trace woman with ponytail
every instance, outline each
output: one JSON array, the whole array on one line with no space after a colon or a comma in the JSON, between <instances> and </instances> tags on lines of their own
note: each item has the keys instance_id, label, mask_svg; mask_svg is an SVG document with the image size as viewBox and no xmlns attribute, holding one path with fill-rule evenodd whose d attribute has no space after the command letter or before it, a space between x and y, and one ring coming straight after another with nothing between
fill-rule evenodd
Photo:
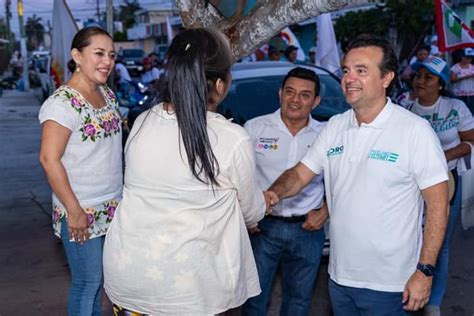
<instances>
[{"instance_id":1,"label":"woman with ponytail","mask_svg":"<svg viewBox=\"0 0 474 316\"><path fill-rule=\"evenodd\" d=\"M68 315L101 315L100 297L103 281L102 252L105 235L110 224L121 196L122 184L122 144L120 116L114 93L105 85L115 63L115 53L111 36L99 27L88 27L79 31L72 40L71 51L72 59L68 65L72 75L69 81L60 87L45 101L40 110L39 117L42 127L40 161L44 169L53 192L52 205L53 228L56 235L62 239L71 274L71 284L68 301Z\"/></svg>"},{"instance_id":2,"label":"woman with ponytail","mask_svg":"<svg viewBox=\"0 0 474 316\"><path fill-rule=\"evenodd\" d=\"M265 213L265 202L255 177L255 159L251 141L243 129L215 112L218 105L225 97L230 86L232 58L229 44L222 34L212 29L200 28L183 31L175 37L169 48L166 75L165 102L156 105L136 120L125 148L126 161L124 195L106 239L104 251L104 272L106 293L114 304L115 315L131 313L154 315L214 315L243 304L247 299L260 293L257 272L246 228L254 228Z\"/></svg>"}]
</instances>

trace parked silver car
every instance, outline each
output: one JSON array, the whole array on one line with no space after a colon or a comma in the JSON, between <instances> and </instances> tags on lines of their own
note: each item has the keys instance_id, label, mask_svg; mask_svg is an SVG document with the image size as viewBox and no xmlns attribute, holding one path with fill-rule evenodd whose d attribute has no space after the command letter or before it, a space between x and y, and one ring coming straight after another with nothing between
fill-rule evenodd
<instances>
[{"instance_id":1,"label":"parked silver car","mask_svg":"<svg viewBox=\"0 0 474 316\"><path fill-rule=\"evenodd\" d=\"M143 69L143 60L145 56L145 51L142 49L129 48L131 49L125 49L119 50L118 58L120 58L124 64L128 71L131 76L135 77L140 75Z\"/></svg>"},{"instance_id":2,"label":"parked silver car","mask_svg":"<svg viewBox=\"0 0 474 316\"><path fill-rule=\"evenodd\" d=\"M233 80L232 85L226 98L219 106L218 112L229 118L233 118L233 121L242 125L248 120L258 116L268 114L273 112L279 108L279 103L278 92L284 77L291 69L298 66L307 68L316 72L320 79L321 89L320 88L321 104L312 111L312 116L319 121L326 121L332 116L345 111L350 108L343 95L339 79L324 68L314 66L306 64L295 64L287 62L263 61L261 62L237 63L232 67L232 76Z\"/></svg>"}]
</instances>

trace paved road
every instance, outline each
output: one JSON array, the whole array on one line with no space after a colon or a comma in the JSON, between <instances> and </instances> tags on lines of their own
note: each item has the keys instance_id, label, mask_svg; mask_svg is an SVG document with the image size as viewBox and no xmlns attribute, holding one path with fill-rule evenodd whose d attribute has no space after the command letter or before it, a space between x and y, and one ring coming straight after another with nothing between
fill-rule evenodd
<instances>
[{"instance_id":1,"label":"paved road","mask_svg":"<svg viewBox=\"0 0 474 316\"><path fill-rule=\"evenodd\" d=\"M0 142L2 150L2 157L0 165L0 303L0 316L19 315L66 315L66 302L69 274L61 245L52 233L50 214L50 191L38 161L40 129L37 119L39 101L34 93L24 93L6 90L0 101ZM448 290L443 308L443 315L456 316L474 316L474 229L463 231L459 225L453 239L451 270ZM327 291L327 265L323 262L313 297L311 315L331 315ZM278 315L281 298L281 291L277 283L274 288L269 315ZM110 303L104 298L103 315L111 315ZM238 310L231 315L239 315Z\"/></svg>"}]
</instances>

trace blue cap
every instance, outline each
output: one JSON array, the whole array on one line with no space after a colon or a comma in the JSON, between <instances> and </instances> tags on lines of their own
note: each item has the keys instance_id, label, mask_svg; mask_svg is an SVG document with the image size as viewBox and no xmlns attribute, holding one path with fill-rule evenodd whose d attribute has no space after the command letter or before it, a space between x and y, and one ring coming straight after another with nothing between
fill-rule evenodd
<instances>
[{"instance_id":1,"label":"blue cap","mask_svg":"<svg viewBox=\"0 0 474 316\"><path fill-rule=\"evenodd\" d=\"M421 62L416 62L410 66L414 71L418 71L422 67L426 68L429 72L441 78L446 85L449 82L450 72L449 68L446 62L441 57L430 56Z\"/></svg>"}]
</instances>

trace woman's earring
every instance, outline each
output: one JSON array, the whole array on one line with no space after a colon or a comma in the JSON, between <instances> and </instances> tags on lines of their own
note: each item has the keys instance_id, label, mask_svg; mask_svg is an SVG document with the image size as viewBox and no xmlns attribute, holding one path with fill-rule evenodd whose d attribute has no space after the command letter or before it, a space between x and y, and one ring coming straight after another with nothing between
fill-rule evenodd
<instances>
[{"instance_id":1,"label":"woman's earring","mask_svg":"<svg viewBox=\"0 0 474 316\"><path fill-rule=\"evenodd\" d=\"M80 65L76 65L76 72L79 73L80 71Z\"/></svg>"}]
</instances>

